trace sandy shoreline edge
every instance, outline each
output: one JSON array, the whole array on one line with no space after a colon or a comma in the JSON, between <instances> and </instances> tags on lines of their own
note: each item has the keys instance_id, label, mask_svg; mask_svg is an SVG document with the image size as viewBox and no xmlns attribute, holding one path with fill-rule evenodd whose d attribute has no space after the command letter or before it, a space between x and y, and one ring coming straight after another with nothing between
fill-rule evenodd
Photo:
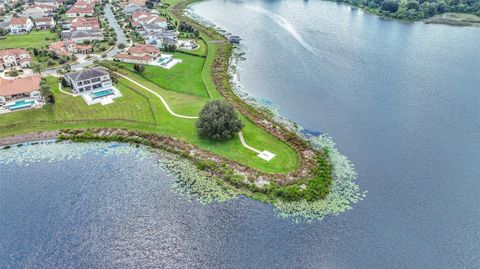
<instances>
[{"instance_id":1,"label":"sandy shoreline edge","mask_svg":"<svg viewBox=\"0 0 480 269\"><path fill-rule=\"evenodd\" d=\"M30 142L49 140L56 139L60 133L60 131L45 131L43 132L33 132L15 135L12 136L0 137L0 147L8 146L18 144Z\"/></svg>"}]
</instances>

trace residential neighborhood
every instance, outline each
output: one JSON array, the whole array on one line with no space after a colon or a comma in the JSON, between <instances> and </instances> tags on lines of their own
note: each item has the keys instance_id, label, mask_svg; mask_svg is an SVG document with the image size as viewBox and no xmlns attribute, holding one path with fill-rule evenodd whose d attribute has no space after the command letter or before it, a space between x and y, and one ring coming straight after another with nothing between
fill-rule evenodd
<instances>
[{"instance_id":1,"label":"residential neighborhood","mask_svg":"<svg viewBox=\"0 0 480 269\"><path fill-rule=\"evenodd\" d=\"M130 64L160 67L169 70L184 60L175 57L176 48L191 52L199 46L191 39L179 39L179 32L169 18L161 15L158 8L144 0L134 0L116 1L109 4L104 0L82 0L74 1L52 0L36 0L25 3L12 1L4 5L6 14L0 22L0 77L2 81L3 100L0 104L3 113L38 107L42 100L38 99L38 78L53 76L61 77L64 84L63 91L69 92L73 96L81 96L88 105L100 104L105 105L112 103L115 98L123 97L120 90L115 87L109 73L104 69L95 66L97 62L105 60ZM15 109L5 109L12 100L21 99L31 100L33 91L38 102L29 106L14 106ZM195 38L194 32L186 31L190 38ZM108 4L109 12L104 10Z\"/></svg>"}]
</instances>

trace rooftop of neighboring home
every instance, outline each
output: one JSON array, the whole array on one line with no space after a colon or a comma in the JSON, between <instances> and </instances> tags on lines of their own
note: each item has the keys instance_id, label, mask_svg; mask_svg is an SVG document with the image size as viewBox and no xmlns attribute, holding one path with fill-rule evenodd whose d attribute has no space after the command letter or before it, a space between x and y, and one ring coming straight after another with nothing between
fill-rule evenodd
<instances>
[{"instance_id":1,"label":"rooftop of neighboring home","mask_svg":"<svg viewBox=\"0 0 480 269\"><path fill-rule=\"evenodd\" d=\"M94 4L89 3L82 1L78 1L65 13L68 14L92 14L94 11Z\"/></svg>"},{"instance_id":2,"label":"rooftop of neighboring home","mask_svg":"<svg viewBox=\"0 0 480 269\"><path fill-rule=\"evenodd\" d=\"M106 69L98 67L93 68L85 69L84 69L80 71L66 74L65 77L66 77L76 82L90 79L100 77L102 76L109 75L108 71Z\"/></svg>"},{"instance_id":3,"label":"rooftop of neighboring home","mask_svg":"<svg viewBox=\"0 0 480 269\"><path fill-rule=\"evenodd\" d=\"M48 50L51 51L55 52L56 54L65 55L69 55L78 51L88 51L93 49L94 48L90 45L86 45L78 44L74 41L72 40L67 40L63 41L60 41L52 43L49 45ZM68 49L73 47L75 49L74 51L70 50L71 49Z\"/></svg>"},{"instance_id":4,"label":"rooftop of neighboring home","mask_svg":"<svg viewBox=\"0 0 480 269\"><path fill-rule=\"evenodd\" d=\"M25 93L30 93L40 88L40 84L42 77L39 75L34 75L24 78L8 79L0 78L0 96L8 96Z\"/></svg>"},{"instance_id":5,"label":"rooftop of neighboring home","mask_svg":"<svg viewBox=\"0 0 480 269\"><path fill-rule=\"evenodd\" d=\"M154 59L154 57L149 55L145 55L137 56L124 53L121 53L116 55L113 57L122 60L129 60L146 61L150 61Z\"/></svg>"},{"instance_id":6,"label":"rooftop of neighboring home","mask_svg":"<svg viewBox=\"0 0 480 269\"><path fill-rule=\"evenodd\" d=\"M146 0L125 0L120 2L120 6L124 7L130 4L136 4L141 6L145 6L146 2Z\"/></svg>"},{"instance_id":7,"label":"rooftop of neighboring home","mask_svg":"<svg viewBox=\"0 0 480 269\"><path fill-rule=\"evenodd\" d=\"M38 18L34 19L34 20L36 24L39 23L52 23L54 22L52 17L42 17Z\"/></svg>"},{"instance_id":8,"label":"rooftop of neighboring home","mask_svg":"<svg viewBox=\"0 0 480 269\"><path fill-rule=\"evenodd\" d=\"M26 25L28 22L29 18L25 17L15 17L10 20L10 25Z\"/></svg>"},{"instance_id":9,"label":"rooftop of neighboring home","mask_svg":"<svg viewBox=\"0 0 480 269\"><path fill-rule=\"evenodd\" d=\"M75 6L71 8L65 13L68 14L93 14L94 10L93 7L89 6L85 8L79 7L75 7Z\"/></svg>"},{"instance_id":10,"label":"rooftop of neighboring home","mask_svg":"<svg viewBox=\"0 0 480 269\"><path fill-rule=\"evenodd\" d=\"M58 5L62 2L64 1L52 0L34 0L35 4L53 5Z\"/></svg>"},{"instance_id":11,"label":"rooftop of neighboring home","mask_svg":"<svg viewBox=\"0 0 480 269\"><path fill-rule=\"evenodd\" d=\"M147 24L164 23L168 20L159 16L156 12L148 11L137 11L132 14L132 24L133 26L137 26Z\"/></svg>"},{"instance_id":12,"label":"rooftop of neighboring home","mask_svg":"<svg viewBox=\"0 0 480 269\"><path fill-rule=\"evenodd\" d=\"M66 40L64 41L58 41L50 44L49 47L50 50L60 49L69 45L70 44L75 44L75 41L70 40Z\"/></svg>"},{"instance_id":13,"label":"rooftop of neighboring home","mask_svg":"<svg viewBox=\"0 0 480 269\"><path fill-rule=\"evenodd\" d=\"M142 44L137 44L137 45L130 47L126 52L126 53L133 54L157 54L161 52L155 47L150 45Z\"/></svg>"},{"instance_id":14,"label":"rooftop of neighboring home","mask_svg":"<svg viewBox=\"0 0 480 269\"><path fill-rule=\"evenodd\" d=\"M79 1L77 1L73 6L73 7L82 8L89 8L89 7L93 8L95 3L95 2Z\"/></svg>"},{"instance_id":15,"label":"rooftop of neighboring home","mask_svg":"<svg viewBox=\"0 0 480 269\"><path fill-rule=\"evenodd\" d=\"M10 49L0 50L0 58L2 58L6 56L16 56L24 54L26 54L30 55L30 54L26 49L20 48L13 48L15 49Z\"/></svg>"},{"instance_id":16,"label":"rooftop of neighboring home","mask_svg":"<svg viewBox=\"0 0 480 269\"><path fill-rule=\"evenodd\" d=\"M90 30L76 30L72 31L68 38L72 39L79 38L103 38L104 36L101 30L97 29L94 29Z\"/></svg>"},{"instance_id":17,"label":"rooftop of neighboring home","mask_svg":"<svg viewBox=\"0 0 480 269\"><path fill-rule=\"evenodd\" d=\"M88 27L92 28L96 28L100 29L100 25L97 18L93 17L92 18L88 18L78 17L80 18L76 18L69 20L71 29L74 29L82 27L84 28Z\"/></svg>"},{"instance_id":18,"label":"rooftop of neighboring home","mask_svg":"<svg viewBox=\"0 0 480 269\"><path fill-rule=\"evenodd\" d=\"M123 7L123 12L128 15L130 15L134 13L134 12L141 11L148 11L148 9L138 4L134 3L130 3L124 6Z\"/></svg>"},{"instance_id":19,"label":"rooftop of neighboring home","mask_svg":"<svg viewBox=\"0 0 480 269\"><path fill-rule=\"evenodd\" d=\"M56 8L54 6L48 5L39 4L35 4L35 5L28 6L26 9L26 10L31 9L37 9L41 10L45 12L51 12L55 10Z\"/></svg>"}]
</instances>

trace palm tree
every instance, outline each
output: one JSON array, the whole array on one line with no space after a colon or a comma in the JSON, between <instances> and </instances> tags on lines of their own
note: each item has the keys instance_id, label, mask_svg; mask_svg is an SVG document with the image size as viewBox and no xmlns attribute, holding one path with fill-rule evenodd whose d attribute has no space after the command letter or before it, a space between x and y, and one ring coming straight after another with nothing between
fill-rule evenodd
<instances>
[{"instance_id":1,"label":"palm tree","mask_svg":"<svg viewBox=\"0 0 480 269\"><path fill-rule=\"evenodd\" d=\"M71 71L71 67L70 64L66 63L68 64L63 65L65 66L63 67L66 72L70 72Z\"/></svg>"}]
</instances>

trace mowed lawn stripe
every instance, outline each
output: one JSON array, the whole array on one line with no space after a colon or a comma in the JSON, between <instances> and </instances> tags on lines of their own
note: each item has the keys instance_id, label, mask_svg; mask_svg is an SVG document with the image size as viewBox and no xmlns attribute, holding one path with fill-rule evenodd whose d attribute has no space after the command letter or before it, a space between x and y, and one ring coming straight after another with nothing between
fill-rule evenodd
<instances>
[{"instance_id":1,"label":"mowed lawn stripe","mask_svg":"<svg viewBox=\"0 0 480 269\"><path fill-rule=\"evenodd\" d=\"M49 31L36 31L34 30L28 34L22 35L8 35L0 37L0 49L15 48L41 48L50 44L59 39L58 35ZM48 38L50 40L45 40Z\"/></svg>"}]
</instances>

